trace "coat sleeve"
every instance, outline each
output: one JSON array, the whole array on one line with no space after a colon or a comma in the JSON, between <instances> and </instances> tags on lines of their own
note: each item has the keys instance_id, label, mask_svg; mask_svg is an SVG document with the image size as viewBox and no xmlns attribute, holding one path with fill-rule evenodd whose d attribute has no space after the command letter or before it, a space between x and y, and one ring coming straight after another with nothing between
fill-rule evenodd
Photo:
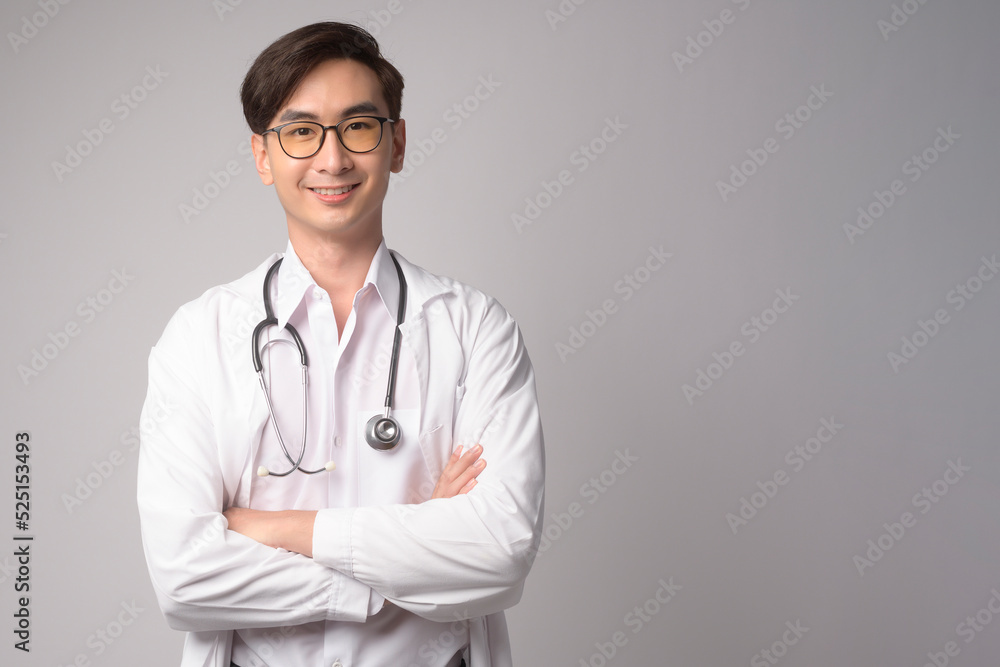
<instances>
[{"instance_id":1,"label":"coat sleeve","mask_svg":"<svg viewBox=\"0 0 1000 667\"><path fill-rule=\"evenodd\" d=\"M318 514L314 532L313 559L368 585L401 607L430 620L445 621L490 614L510 607L519 602L524 582L537 551L542 522L544 475L543 441L533 371L517 324L497 302L489 298L476 326L457 326L467 351L465 381L457 388L461 398L453 426L456 442L440 443L448 452L454 445L483 443L487 465L471 493L447 499L435 499L419 504L321 510ZM430 391L454 391L453 387L432 387Z\"/></svg>"},{"instance_id":2,"label":"coat sleeve","mask_svg":"<svg viewBox=\"0 0 1000 667\"><path fill-rule=\"evenodd\" d=\"M221 465L218 428L213 418L223 400L225 383L213 375L220 366L218 349L213 349L213 333L203 312L188 305L174 316L149 358L149 384L141 421L137 495L144 549L154 590L169 625L177 630L202 631L293 625L322 620L365 621L372 589L340 572L334 571L298 554L272 549L229 530L223 512L229 502L223 478L234 476Z\"/></svg>"}]
</instances>

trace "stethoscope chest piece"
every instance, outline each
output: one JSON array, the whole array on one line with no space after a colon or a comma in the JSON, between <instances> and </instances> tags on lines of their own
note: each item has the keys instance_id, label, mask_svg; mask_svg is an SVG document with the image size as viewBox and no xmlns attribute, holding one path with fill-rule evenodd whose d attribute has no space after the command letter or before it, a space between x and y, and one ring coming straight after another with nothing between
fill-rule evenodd
<instances>
[{"instance_id":1,"label":"stethoscope chest piece","mask_svg":"<svg viewBox=\"0 0 1000 667\"><path fill-rule=\"evenodd\" d=\"M381 415L376 415L367 422L365 432L365 438L368 444L373 448L380 451L387 451L396 447L400 440L401 434L401 430L396 420L389 416Z\"/></svg>"}]
</instances>

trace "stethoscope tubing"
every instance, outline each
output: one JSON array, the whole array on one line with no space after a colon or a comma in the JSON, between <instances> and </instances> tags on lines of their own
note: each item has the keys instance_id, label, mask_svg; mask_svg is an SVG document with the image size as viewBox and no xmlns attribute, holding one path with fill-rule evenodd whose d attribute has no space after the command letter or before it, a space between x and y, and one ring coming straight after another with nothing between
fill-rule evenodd
<instances>
[{"instance_id":1,"label":"stethoscope tubing","mask_svg":"<svg viewBox=\"0 0 1000 667\"><path fill-rule=\"evenodd\" d=\"M328 462L324 467L314 470L301 469L307 439L308 409L308 357L303 341L294 326L289 322L284 326L293 340L283 339L268 340L262 347L260 341L264 331L271 326L277 326L277 319L274 314L270 296L271 281L281 265L283 258L279 258L268 270L263 281L263 300L266 317L255 326L251 339L253 366L263 393L279 444L291 468L284 472L271 472L262 466L257 475L266 476L285 477L296 471L311 475L334 469L333 462ZM275 415L270 390L264 378L261 350L275 343L287 343L295 345L299 353L302 376L302 437L297 457L293 457L286 446ZM379 451L390 451L400 442L401 430L397 421L391 416L401 343L401 326L404 320L407 295L407 285L400 265L395 256L389 253L398 275L400 289L396 323L389 369L384 413L373 417L366 425L366 440L370 446Z\"/></svg>"}]
</instances>

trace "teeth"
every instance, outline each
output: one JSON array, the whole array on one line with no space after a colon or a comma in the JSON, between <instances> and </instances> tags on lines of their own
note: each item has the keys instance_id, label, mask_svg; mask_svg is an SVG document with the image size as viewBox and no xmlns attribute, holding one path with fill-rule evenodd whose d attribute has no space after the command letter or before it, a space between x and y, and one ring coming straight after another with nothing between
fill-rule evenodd
<instances>
[{"instance_id":1,"label":"teeth","mask_svg":"<svg viewBox=\"0 0 1000 667\"><path fill-rule=\"evenodd\" d=\"M343 194L352 190L354 185L337 188L312 188L313 191L319 194L324 195L338 195Z\"/></svg>"}]
</instances>

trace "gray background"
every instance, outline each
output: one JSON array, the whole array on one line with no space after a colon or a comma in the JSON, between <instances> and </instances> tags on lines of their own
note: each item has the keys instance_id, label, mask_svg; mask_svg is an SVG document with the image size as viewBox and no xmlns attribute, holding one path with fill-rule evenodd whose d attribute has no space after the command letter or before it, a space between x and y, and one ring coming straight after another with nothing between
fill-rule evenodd
<instances>
[{"instance_id":1,"label":"gray background","mask_svg":"<svg viewBox=\"0 0 1000 667\"><path fill-rule=\"evenodd\" d=\"M238 277L285 244L284 218L274 194L261 185L240 144L249 137L238 104L237 88L253 56L281 34L315 20L340 19L369 25L406 78L407 170L386 201L388 245L435 272L449 274L497 296L520 322L536 367L548 456L546 541L518 606L507 614L519 665L764 665L772 648L783 665L924 665L932 654L962 667L994 664L1000 648L1000 622L988 608L1000 578L997 340L1000 283L986 263L1000 251L998 196L1000 5L994 1L670 2L562 1L565 21L551 22L560 2L312 2L54 3L13 0L0 9L3 140L0 257L4 314L0 496L8 521L0 525L0 663L22 665L176 665L183 636L168 629L155 604L141 551L136 507L134 431L145 393L147 354L174 310L209 287ZM24 429L32 435L32 653L13 650L14 434ZM778 149L724 200L718 185L771 138ZM861 235L844 230L888 191L896 178L906 190ZM804 466L785 455L816 435L824 418L843 426ZM55 168L105 120L114 127L68 174ZM517 228L511 214L525 215L526 197L544 205L534 222ZM911 158L927 151L936 161L913 182ZM732 524L744 498L761 506L745 525ZM701 396L684 393L701 371L716 376ZM657 271L643 269L652 247L672 255ZM37 375L21 376L36 352L53 357ZM775 290L791 292L793 305L774 319ZM868 567L857 563L880 539L889 549ZM922 346L894 369L889 354L902 355L905 338ZM572 179L554 199L544 195L563 169ZM654 602L662 581L680 586L668 604ZM792 134L778 121L796 110L807 119ZM609 144L599 139L608 119L625 126ZM121 606L134 604L134 621L117 634ZM132 277L118 294L108 289L114 270ZM603 151L581 171L580 147ZM624 275L646 281L625 300ZM831 95L807 108L812 86ZM690 49L697 57L679 67L674 54ZM952 291L965 284L978 291L969 301ZM914 518L901 537L896 526L905 511ZM734 340L743 344L742 356L724 357ZM205 207L186 221L180 205ZM457 124L453 104L472 109ZM561 357L558 345L584 344ZM946 324L928 325L939 309Z\"/></svg>"}]
</instances>

